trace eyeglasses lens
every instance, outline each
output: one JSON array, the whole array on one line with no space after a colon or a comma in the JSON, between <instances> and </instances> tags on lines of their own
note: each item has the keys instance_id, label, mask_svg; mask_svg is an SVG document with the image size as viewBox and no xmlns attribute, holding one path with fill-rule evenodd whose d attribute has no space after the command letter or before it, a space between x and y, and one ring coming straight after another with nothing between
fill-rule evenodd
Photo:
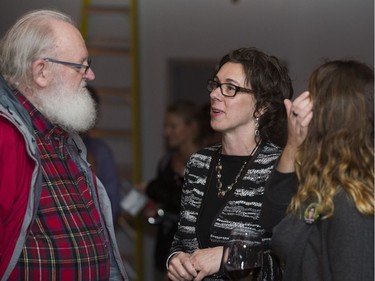
<instances>
[{"instance_id":1,"label":"eyeglasses lens","mask_svg":"<svg viewBox=\"0 0 375 281\"><path fill-rule=\"evenodd\" d=\"M208 91L212 92L213 91L219 86L217 82L212 80L208 80L207 85L207 87Z\"/></svg>"}]
</instances>

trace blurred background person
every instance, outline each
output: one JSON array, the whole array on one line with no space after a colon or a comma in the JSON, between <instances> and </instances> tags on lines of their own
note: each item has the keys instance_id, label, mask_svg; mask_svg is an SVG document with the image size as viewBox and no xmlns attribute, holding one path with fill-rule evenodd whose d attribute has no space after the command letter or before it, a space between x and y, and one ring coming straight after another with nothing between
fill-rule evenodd
<instances>
[{"instance_id":1,"label":"blurred background person","mask_svg":"<svg viewBox=\"0 0 375 281\"><path fill-rule=\"evenodd\" d=\"M210 146L215 144L219 144L221 141L221 136L220 132L214 130L211 126L210 121L211 117L210 116L211 108L211 104L210 103L206 103L201 106L202 114L202 118L200 122L200 123L202 127L203 138L202 142L203 146Z\"/></svg>"},{"instance_id":2,"label":"blurred background person","mask_svg":"<svg viewBox=\"0 0 375 281\"><path fill-rule=\"evenodd\" d=\"M92 130L89 130L81 135L87 149L87 155L89 163L91 164L95 172L99 179L103 184L107 192L110 199L113 217L116 222L117 215L119 215L121 198L122 198L122 185L117 173L117 170L113 152L107 143L101 139L92 135ZM97 110L99 113L100 102L100 98L95 88L88 84L86 87L94 100L96 104ZM100 118L100 114L98 117Z\"/></svg>"},{"instance_id":3,"label":"blurred background person","mask_svg":"<svg viewBox=\"0 0 375 281\"><path fill-rule=\"evenodd\" d=\"M153 216L149 218L149 222L158 226L154 255L155 267L157 272L155 280L168 280L166 272L166 262L174 235L177 229L177 225L179 220L181 193L186 164L190 156L202 147L202 135L200 123L201 119L201 112L199 106L191 101L182 100L173 103L168 106L165 114L164 131L166 150L166 154L163 156L158 165L156 178L149 182L145 191L154 204L148 205L149 211Z\"/></svg>"}]
</instances>

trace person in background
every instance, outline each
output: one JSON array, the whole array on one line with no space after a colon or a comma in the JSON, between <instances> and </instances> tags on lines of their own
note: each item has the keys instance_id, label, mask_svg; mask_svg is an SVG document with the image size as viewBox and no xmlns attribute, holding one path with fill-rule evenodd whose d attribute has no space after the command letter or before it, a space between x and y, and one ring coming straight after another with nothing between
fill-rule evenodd
<instances>
[{"instance_id":1,"label":"person in background","mask_svg":"<svg viewBox=\"0 0 375 281\"><path fill-rule=\"evenodd\" d=\"M372 69L366 65L354 60L335 60L323 63L310 75L308 91L300 95L293 103L289 101L285 102L289 117L289 128L288 145L270 179L266 192L263 208L269 210L263 214L262 220L268 231L273 231L271 246L275 253L279 255L285 263L284 281L311 280L352 280L365 281L374 279L374 74ZM314 213L310 218L308 210L314 209Z\"/></svg>"},{"instance_id":2,"label":"person in background","mask_svg":"<svg viewBox=\"0 0 375 281\"><path fill-rule=\"evenodd\" d=\"M116 219L119 214L120 210L121 194L121 183L117 174L117 170L115 161L113 153L111 149L108 144L99 138L93 136L91 131L87 131L81 135L84 143L87 149L88 162L92 165L95 172L100 181L102 182L108 194L109 198L111 202L112 212L114 220ZM94 100L98 109L100 103L100 99L96 89L89 85L86 86L86 87Z\"/></svg>"},{"instance_id":3,"label":"person in background","mask_svg":"<svg viewBox=\"0 0 375 281\"><path fill-rule=\"evenodd\" d=\"M172 281L183 280L227 280L221 265L223 245L228 241L232 228L241 227L248 230L264 232L259 223L259 219L265 184L285 144L287 128L286 112L283 102L284 98L291 98L293 91L291 81L285 67L281 65L278 59L255 48L250 47L235 50L224 56L219 63L214 77L208 81L208 89L210 93L211 111L211 127L222 134L221 144L204 148L191 156L187 165L181 199L181 215L177 231L173 241L168 262L168 276ZM277 260L271 255L268 244L271 238L263 234L264 257L263 266L258 280L281 280L281 269Z\"/></svg>"},{"instance_id":4,"label":"person in background","mask_svg":"<svg viewBox=\"0 0 375 281\"><path fill-rule=\"evenodd\" d=\"M149 182L146 188L146 193L150 199L154 202L159 214L154 211L156 216L149 219L149 222L158 226L154 256L155 265L157 272L156 280L168 280L166 272L166 262L174 235L177 229L179 218L182 185L187 161L192 154L201 148L201 139L202 133L199 123L201 119L200 112L200 108L192 101L181 100L173 103L168 106L166 110L164 128L164 133L167 152L159 162L157 172L156 178Z\"/></svg>"},{"instance_id":5,"label":"person in background","mask_svg":"<svg viewBox=\"0 0 375 281\"><path fill-rule=\"evenodd\" d=\"M206 103L201 106L202 114L202 119L200 122L203 129L202 128L203 136L203 146L209 146L217 144L221 142L221 134L217 131L214 130L211 126L210 122L211 116L210 118L211 109L211 105L208 101L208 103Z\"/></svg>"},{"instance_id":6,"label":"person in background","mask_svg":"<svg viewBox=\"0 0 375 281\"><path fill-rule=\"evenodd\" d=\"M1 280L128 280L116 241L109 199L103 186L91 170L86 158L86 149L78 133L88 130L95 124L96 114L95 104L86 88L87 82L94 79L95 75L91 67L85 42L70 17L60 12L51 10L38 10L28 12L15 23L1 40L0 49L0 194L0 272Z\"/></svg>"}]
</instances>

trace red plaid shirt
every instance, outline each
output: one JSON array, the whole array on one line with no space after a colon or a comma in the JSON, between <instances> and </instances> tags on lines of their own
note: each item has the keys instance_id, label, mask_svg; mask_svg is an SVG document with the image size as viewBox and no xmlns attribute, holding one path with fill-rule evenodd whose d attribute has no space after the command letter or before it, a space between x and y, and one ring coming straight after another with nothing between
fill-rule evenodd
<instances>
[{"instance_id":1,"label":"red plaid shirt","mask_svg":"<svg viewBox=\"0 0 375 281\"><path fill-rule=\"evenodd\" d=\"M36 219L31 227L20 257L16 266L8 280L96 280L109 280L110 260L107 241L104 233L105 229L101 224L99 215L92 198L87 178L73 160L67 149L68 134L60 128L53 125L25 98L21 94L17 94L18 98L28 111L34 124L35 134L41 161L43 178L41 196ZM69 151L77 151L77 149L69 149ZM78 157L78 153L74 157Z\"/></svg>"}]
</instances>

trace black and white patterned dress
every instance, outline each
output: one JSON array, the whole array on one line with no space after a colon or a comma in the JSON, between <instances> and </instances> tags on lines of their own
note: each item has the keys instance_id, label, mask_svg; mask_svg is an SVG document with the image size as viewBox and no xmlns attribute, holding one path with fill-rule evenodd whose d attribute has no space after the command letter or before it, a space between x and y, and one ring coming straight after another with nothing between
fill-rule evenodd
<instances>
[{"instance_id":1,"label":"black and white patterned dress","mask_svg":"<svg viewBox=\"0 0 375 281\"><path fill-rule=\"evenodd\" d=\"M223 171L223 183L225 183L224 174L228 172L235 175L241 168L232 169L235 167L240 167L245 160L244 156L219 156L220 145L205 148L192 155L187 165L182 192L180 222L172 244L170 253L181 251L190 253L199 248L213 247L223 245L228 241L231 230L236 227L242 227L252 230L264 231L259 224L259 219L265 184L281 152L281 148L269 142L264 142L259 148L251 159L247 159L249 163L244 170L244 175L234 187L232 191L228 192L224 198L218 198L216 186L216 174L215 167L218 157L222 157ZM270 236L264 233L263 242L265 251L262 272L259 280L266 281L272 281L281 280L281 271L277 260L269 251ZM221 269L218 273L205 278L204 280L228 280ZM241 162L236 165L234 161ZM231 169L231 161L234 163Z\"/></svg>"}]
</instances>

